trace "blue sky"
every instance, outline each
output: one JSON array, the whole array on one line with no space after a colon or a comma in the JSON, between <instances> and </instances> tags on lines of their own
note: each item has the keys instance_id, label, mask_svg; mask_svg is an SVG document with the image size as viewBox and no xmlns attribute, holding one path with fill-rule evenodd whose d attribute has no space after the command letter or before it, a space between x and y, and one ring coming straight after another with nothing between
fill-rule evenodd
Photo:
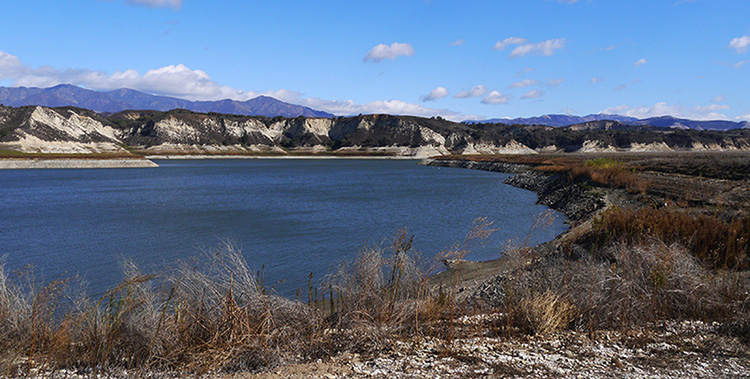
<instances>
[{"instance_id":1,"label":"blue sky","mask_svg":"<svg viewBox=\"0 0 750 379\"><path fill-rule=\"evenodd\" d=\"M447 117L453 120L532 116L553 113L589 114L602 112L644 117L668 115L698 119L750 119L750 1L704 0L527 0L461 1L439 0L360 1L118 0L3 0L0 4L3 26L0 36L0 85L45 87L67 82L100 91L126 87L148 92L192 99L247 99L262 94L338 114L384 113Z\"/></svg>"}]
</instances>

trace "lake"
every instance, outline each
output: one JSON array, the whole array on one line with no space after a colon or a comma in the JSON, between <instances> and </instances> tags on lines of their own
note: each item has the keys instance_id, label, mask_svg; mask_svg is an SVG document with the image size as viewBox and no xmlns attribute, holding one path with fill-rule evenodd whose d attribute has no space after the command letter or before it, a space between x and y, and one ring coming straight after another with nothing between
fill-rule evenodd
<instances>
[{"instance_id":1,"label":"lake","mask_svg":"<svg viewBox=\"0 0 750 379\"><path fill-rule=\"evenodd\" d=\"M516 244L547 242L568 228L559 213L550 227L528 235L538 215L548 209L535 203L537 195L502 183L510 175L466 169L421 166L410 160L330 159L242 159L234 160L156 160L160 168L33 170L0 170L0 252L8 272L31 264L38 280L47 281L79 275L87 281L94 296L122 280L118 263L125 259L133 260L146 273L156 273L179 262L197 257L228 242L239 247L254 270L265 269L265 284L290 297L299 288L305 288L311 271L317 279L327 275L339 261L352 260L365 246L389 245L402 228L415 237L413 246L423 256L432 256L463 240L475 219L481 217L495 221L496 233L466 256L468 260L486 260L498 258L510 239Z\"/></svg>"}]
</instances>

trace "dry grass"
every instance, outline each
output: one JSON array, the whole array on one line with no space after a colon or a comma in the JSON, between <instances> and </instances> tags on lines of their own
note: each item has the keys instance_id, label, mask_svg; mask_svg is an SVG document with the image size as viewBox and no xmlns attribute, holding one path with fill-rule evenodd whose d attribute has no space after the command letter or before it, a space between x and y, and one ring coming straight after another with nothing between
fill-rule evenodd
<instances>
[{"instance_id":1,"label":"dry grass","mask_svg":"<svg viewBox=\"0 0 750 379\"><path fill-rule=\"evenodd\" d=\"M571 181L579 181L583 180L598 185L616 188L621 188L631 193L645 193L649 187L648 181L638 175L636 169L625 164L625 162L611 158L599 158L583 160L579 160L567 158L553 158L541 162L535 169L539 171L550 173L562 173L567 174Z\"/></svg>"},{"instance_id":2,"label":"dry grass","mask_svg":"<svg viewBox=\"0 0 750 379\"><path fill-rule=\"evenodd\" d=\"M528 165L541 172L567 175L571 181L585 181L597 185L624 189L631 193L643 193L649 190L650 186L649 181L640 176L639 172L649 168L639 163L645 158L643 156L624 153L616 154L537 154L531 155L451 156L439 157L438 160L464 160L480 162L501 162Z\"/></svg>"},{"instance_id":3,"label":"dry grass","mask_svg":"<svg viewBox=\"0 0 750 379\"><path fill-rule=\"evenodd\" d=\"M630 243L641 242L656 238L668 244L679 243L689 248L693 255L705 263L715 267L744 269L750 267L750 218L746 216L738 216L731 220L724 220L719 217L701 214L692 215L680 210L658 209L644 207L636 210L628 208L614 208L607 211L595 222L592 236L598 245L605 245L617 241L624 241Z\"/></svg>"},{"instance_id":4,"label":"dry grass","mask_svg":"<svg viewBox=\"0 0 750 379\"><path fill-rule=\"evenodd\" d=\"M535 259L528 250L508 255L507 259L514 268L503 280L504 298L499 310L508 316L500 327L509 332L520 331L543 334L570 327L584 331L638 327L646 327L651 323L662 320L703 320L725 322L743 319L749 315L750 283L745 273L732 270L712 270L699 263L687 249L677 244L667 245L653 239L649 242L633 244L617 243L605 248L606 261L589 256L573 261L558 257Z\"/></svg>"},{"instance_id":5,"label":"dry grass","mask_svg":"<svg viewBox=\"0 0 750 379\"><path fill-rule=\"evenodd\" d=\"M626 167L624 163L610 159L604 158L585 161L583 165L575 166L569 169L569 174L573 180L583 177L597 184L617 188L622 188L631 193L645 193L649 187L649 182L639 176L634 169Z\"/></svg>"},{"instance_id":6,"label":"dry grass","mask_svg":"<svg viewBox=\"0 0 750 379\"><path fill-rule=\"evenodd\" d=\"M422 317L436 309L428 298L425 285L428 267L421 265L411 247L411 239L402 234L390 248L373 247L363 250L354 262L344 265L319 288L311 288L310 302L296 301L270 294L233 245L223 246L199 264L183 264L173 271L157 276L141 274L133 264L122 265L126 280L97 300L92 300L82 291L60 281L38 286L26 275L8 275L0 269L0 375L12 376L28 374L36 369L55 370L63 368L82 369L88 372L107 372L112 369L187 370L192 372L254 370L292 361L304 361L346 350L366 352L382 350L392 338L417 334Z\"/></svg>"},{"instance_id":7,"label":"dry grass","mask_svg":"<svg viewBox=\"0 0 750 379\"><path fill-rule=\"evenodd\" d=\"M411 238L402 233L390 247L365 248L352 263L344 264L317 289L311 283L307 302L290 300L268 292L234 246L224 246L199 263L181 265L172 271L156 276L141 274L133 264L123 265L126 280L96 301L87 297L71 282L35 283L29 274L11 275L0 269L0 376L23 376L40 369L50 372L65 368L96 374L124 368L146 372L173 370L201 373L209 371L253 371L291 362L303 362L348 351L366 354L386 351L395 339L407 340L428 336L440 339L449 354L455 340L462 336L525 333L544 335L568 329L591 331L640 327L662 320L712 320L734 325L750 316L750 284L745 272L709 268L680 243L667 244L656 239L612 243L599 248L598 254L579 254L579 259L542 255L537 248L516 249L504 256L508 270L497 284L502 297L490 310L470 303L457 303L458 286L430 292L425 283L431 268L411 249ZM463 244L447 251L461 255L472 239L480 239L492 230L492 224L479 219ZM480 322L469 328L460 321L462 316L479 314L482 310L504 315L497 321ZM742 327L734 327L732 333L742 333Z\"/></svg>"},{"instance_id":8,"label":"dry grass","mask_svg":"<svg viewBox=\"0 0 750 379\"><path fill-rule=\"evenodd\" d=\"M65 283L56 282L40 287L19 283L0 270L0 340L4 358L0 365L3 375L17 375L34 367L52 369L66 367L102 371L112 368L181 368L199 372L220 369L251 369L272 365L297 354L307 355L316 345L323 331L323 320L315 309L305 304L265 293L237 250L228 245L216 253L203 270L186 265L156 280L153 276L140 275L131 264L125 268L126 279L95 303L84 296L72 297Z\"/></svg>"},{"instance_id":9,"label":"dry grass","mask_svg":"<svg viewBox=\"0 0 750 379\"><path fill-rule=\"evenodd\" d=\"M568 301L560 295L549 290L540 294L536 294L522 300L521 305L517 311L521 314L532 333L537 334L547 334L559 331L567 328L577 314L576 308Z\"/></svg>"}]
</instances>

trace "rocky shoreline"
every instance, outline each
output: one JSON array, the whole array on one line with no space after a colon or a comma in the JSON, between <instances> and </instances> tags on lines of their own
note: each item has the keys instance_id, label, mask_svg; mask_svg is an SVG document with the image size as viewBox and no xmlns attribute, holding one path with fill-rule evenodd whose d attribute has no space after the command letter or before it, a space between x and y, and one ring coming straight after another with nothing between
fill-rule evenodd
<instances>
[{"instance_id":1,"label":"rocky shoreline","mask_svg":"<svg viewBox=\"0 0 750 379\"><path fill-rule=\"evenodd\" d=\"M534 166L530 164L496 161L480 161L464 159L428 159L420 163L428 166L470 169L512 174L504 183L519 188L537 193L537 202L563 214L567 217L571 227L553 240L536 246L527 246L541 255L548 256L556 251L562 242L572 235L576 235L589 228L594 215L605 208L611 201L613 191L609 189L596 189L583 183L571 181L567 175L546 173L534 170ZM471 301L480 300L489 304L496 303L501 300L502 287L507 276L497 274L508 270L503 259L485 261L447 260L443 261L447 270L432 276L431 281L433 287L456 285L461 299ZM462 279L458 282L454 282L457 277Z\"/></svg>"},{"instance_id":2,"label":"rocky shoreline","mask_svg":"<svg viewBox=\"0 0 750 379\"><path fill-rule=\"evenodd\" d=\"M422 162L424 165L442 167L462 168L496 172L516 174L505 181L505 183L519 188L535 192L538 196L538 203L549 207L566 215L572 222L584 221L606 205L599 194L581 184L571 181L565 175L555 174L549 174L533 170L531 165L496 161L488 162L481 161L433 159Z\"/></svg>"}]
</instances>

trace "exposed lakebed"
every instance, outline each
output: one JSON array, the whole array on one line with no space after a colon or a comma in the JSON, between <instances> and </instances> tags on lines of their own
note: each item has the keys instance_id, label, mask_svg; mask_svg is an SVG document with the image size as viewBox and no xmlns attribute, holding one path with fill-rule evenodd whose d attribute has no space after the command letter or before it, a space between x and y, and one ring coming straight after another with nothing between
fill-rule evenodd
<instances>
[{"instance_id":1,"label":"exposed lakebed","mask_svg":"<svg viewBox=\"0 0 750 379\"><path fill-rule=\"evenodd\" d=\"M339 262L350 260L365 246L388 245L402 228L414 237L414 248L428 258L464 239L474 219L482 216L494 221L498 230L480 246L474 246L466 258L470 260L496 259L511 239L517 244L537 244L551 239L566 229L563 216L558 214L551 226L528 235L538 215L548 209L535 203L537 194L503 184L510 174L452 168L420 166L414 160L308 159L302 160L260 159L256 160L158 160L159 168L92 169L0 171L0 197L3 215L0 219L0 255L5 255L6 271L33 264L38 279L46 281L79 275L88 282L94 296L122 280L118 263L126 258L135 262L144 273L157 273L230 242L240 248L254 270L264 268L265 284L288 296L306 285L308 276L323 277Z\"/></svg>"}]
</instances>

